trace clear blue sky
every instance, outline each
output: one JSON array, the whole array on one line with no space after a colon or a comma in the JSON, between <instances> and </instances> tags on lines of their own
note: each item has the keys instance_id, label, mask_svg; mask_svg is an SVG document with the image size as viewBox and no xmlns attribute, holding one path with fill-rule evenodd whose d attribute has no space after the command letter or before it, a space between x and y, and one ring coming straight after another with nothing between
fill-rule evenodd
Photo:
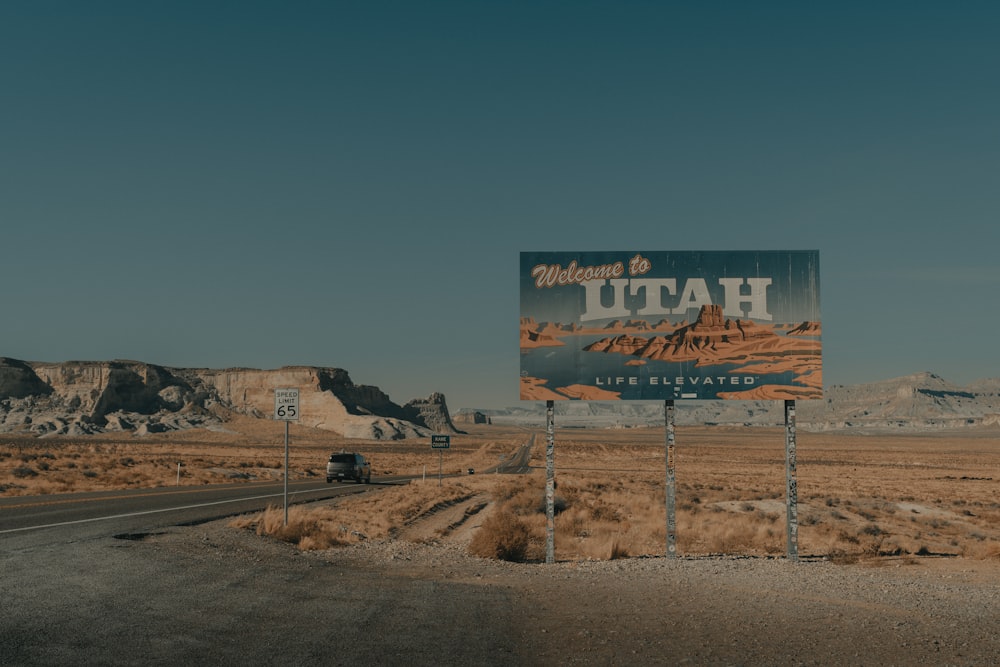
<instances>
[{"instance_id":1,"label":"clear blue sky","mask_svg":"<svg viewBox=\"0 0 1000 667\"><path fill-rule=\"evenodd\" d=\"M928 370L958 384L1000 375L995 353L1000 325L1000 119L1000 5L994 2L380 2L135 2L12 0L0 4L0 278L4 287L0 356L39 361L134 359L170 366L274 368L300 364L346 368L356 383L380 386L397 403L443 391L451 409L518 404L518 253L523 250L820 250L825 383L855 384Z\"/></svg>"}]
</instances>

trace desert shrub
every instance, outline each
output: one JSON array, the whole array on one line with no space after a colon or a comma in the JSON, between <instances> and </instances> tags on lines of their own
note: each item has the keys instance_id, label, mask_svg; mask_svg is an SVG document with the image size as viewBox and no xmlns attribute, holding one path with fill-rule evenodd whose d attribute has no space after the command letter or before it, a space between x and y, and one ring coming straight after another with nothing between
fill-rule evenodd
<instances>
[{"instance_id":1,"label":"desert shrub","mask_svg":"<svg viewBox=\"0 0 1000 667\"><path fill-rule=\"evenodd\" d=\"M843 542L846 542L852 544L858 544L859 540L858 536L851 533L845 530L841 530L838 534L838 539Z\"/></svg>"},{"instance_id":2,"label":"desert shrub","mask_svg":"<svg viewBox=\"0 0 1000 667\"><path fill-rule=\"evenodd\" d=\"M20 466L13 469L12 472L13 476L20 479L35 477L39 473L32 468L28 466Z\"/></svg>"},{"instance_id":3,"label":"desert shrub","mask_svg":"<svg viewBox=\"0 0 1000 667\"><path fill-rule=\"evenodd\" d=\"M563 514L560 522L557 528L558 531L578 538L584 538L590 535L588 524L585 515L585 511L577 510Z\"/></svg>"},{"instance_id":4,"label":"desert shrub","mask_svg":"<svg viewBox=\"0 0 1000 667\"><path fill-rule=\"evenodd\" d=\"M609 559L612 560L628 558L630 554L626 546L619 542L616 541L612 543Z\"/></svg>"},{"instance_id":5,"label":"desert shrub","mask_svg":"<svg viewBox=\"0 0 1000 667\"><path fill-rule=\"evenodd\" d=\"M530 478L527 482L521 479L503 483L493 489L492 494L494 501L508 511L521 516L527 516L546 513L546 502L544 480L537 478ZM553 497L554 513L558 514L564 511L570 505L560 493ZM569 489L570 495L576 495L577 489Z\"/></svg>"},{"instance_id":6,"label":"desert shrub","mask_svg":"<svg viewBox=\"0 0 1000 667\"><path fill-rule=\"evenodd\" d=\"M966 551L965 556L981 560L1000 560L1000 543L992 541L966 547Z\"/></svg>"},{"instance_id":7,"label":"desert shrub","mask_svg":"<svg viewBox=\"0 0 1000 667\"><path fill-rule=\"evenodd\" d=\"M862 554L867 558L875 558L882 555L882 550L883 540L881 537L877 537L871 540L866 544L863 545L862 550Z\"/></svg>"},{"instance_id":8,"label":"desert shrub","mask_svg":"<svg viewBox=\"0 0 1000 667\"><path fill-rule=\"evenodd\" d=\"M331 513L325 508L308 509L300 507L289 508L287 525L284 522L284 507L269 506L263 513L232 521L230 525L241 528L252 528L258 535L267 536L296 545L301 550L319 550L363 539L363 535L357 534L349 535L346 530L340 529L331 525L332 519Z\"/></svg>"},{"instance_id":9,"label":"desert shrub","mask_svg":"<svg viewBox=\"0 0 1000 667\"><path fill-rule=\"evenodd\" d=\"M497 511L485 520L470 542L469 549L470 553L477 556L515 562L525 562L530 540L530 531L528 525L516 515L507 511Z\"/></svg>"},{"instance_id":10,"label":"desert shrub","mask_svg":"<svg viewBox=\"0 0 1000 667\"><path fill-rule=\"evenodd\" d=\"M565 511L567 507L567 501L560 495L554 495L553 500L553 510L555 515L558 515ZM546 514L547 510L547 505L545 495L543 493L539 503L534 510L539 514Z\"/></svg>"},{"instance_id":11,"label":"desert shrub","mask_svg":"<svg viewBox=\"0 0 1000 667\"><path fill-rule=\"evenodd\" d=\"M591 516L596 520L614 522L619 522L623 520L622 514L619 509L611 506L606 503L599 502L595 502L591 510ZM558 507L559 498L556 497L557 514L559 512Z\"/></svg>"}]
</instances>

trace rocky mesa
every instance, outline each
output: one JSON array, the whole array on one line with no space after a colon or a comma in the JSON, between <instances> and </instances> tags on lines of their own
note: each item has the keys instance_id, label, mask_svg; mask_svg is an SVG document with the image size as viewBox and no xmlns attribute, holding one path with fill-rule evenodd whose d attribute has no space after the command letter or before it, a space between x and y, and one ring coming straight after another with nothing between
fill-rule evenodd
<instances>
[{"instance_id":1,"label":"rocky mesa","mask_svg":"<svg viewBox=\"0 0 1000 667\"><path fill-rule=\"evenodd\" d=\"M400 439L429 436L434 433L458 433L451 419L444 396L439 393L399 406L377 387L354 384L344 369L298 366L269 370L243 368L221 369L168 368L138 361L108 361L30 362L0 357L0 432L19 432L40 435L79 435L115 431L143 433L212 426L223 423L230 414L237 413L270 420L274 407L274 388L297 387L300 391L300 425L333 431L345 437L367 439Z\"/></svg>"}]
</instances>

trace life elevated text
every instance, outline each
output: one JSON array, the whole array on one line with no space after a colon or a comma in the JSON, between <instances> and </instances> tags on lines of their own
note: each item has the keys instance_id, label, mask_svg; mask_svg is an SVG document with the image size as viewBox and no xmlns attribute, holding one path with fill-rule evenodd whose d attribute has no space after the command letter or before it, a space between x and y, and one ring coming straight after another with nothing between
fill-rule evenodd
<instances>
[{"instance_id":1,"label":"life elevated text","mask_svg":"<svg viewBox=\"0 0 1000 667\"><path fill-rule=\"evenodd\" d=\"M705 386L748 386L755 385L758 380L755 376L735 376L712 376L700 377L696 376L666 377L653 376L641 379L636 376L603 376L595 378L595 386L619 386L623 385L634 386L641 384L647 384L653 386L675 386L682 387Z\"/></svg>"}]
</instances>

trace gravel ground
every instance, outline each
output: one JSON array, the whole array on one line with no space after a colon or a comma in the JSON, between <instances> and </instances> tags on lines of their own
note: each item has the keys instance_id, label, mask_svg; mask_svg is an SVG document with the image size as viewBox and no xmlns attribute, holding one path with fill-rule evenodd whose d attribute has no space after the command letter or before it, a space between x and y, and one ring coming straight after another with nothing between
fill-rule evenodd
<instances>
[{"instance_id":1,"label":"gravel ground","mask_svg":"<svg viewBox=\"0 0 1000 667\"><path fill-rule=\"evenodd\" d=\"M850 565L818 561L788 562L784 559L648 558L546 565L493 562L467 556L460 544L417 544L394 540L308 554L217 522L126 539L97 536L50 542L35 536L8 537L0 547L4 609L0 630L0 665L250 664L257 665L367 664L406 665L626 665L667 664L718 665L995 665L1000 655L1000 563L937 558Z\"/></svg>"},{"instance_id":2,"label":"gravel ground","mask_svg":"<svg viewBox=\"0 0 1000 667\"><path fill-rule=\"evenodd\" d=\"M312 556L347 567L359 567L418 579L468 583L485 592L499 587L510 595L516 612L511 622L518 660L524 664L893 665L997 665L1000 646L995 630L1000 617L1000 567L995 563L949 559L894 561L845 566L818 560L793 563L783 559L737 558L650 558L535 565L488 562L465 555L459 548L395 543L384 543Z\"/></svg>"}]
</instances>

